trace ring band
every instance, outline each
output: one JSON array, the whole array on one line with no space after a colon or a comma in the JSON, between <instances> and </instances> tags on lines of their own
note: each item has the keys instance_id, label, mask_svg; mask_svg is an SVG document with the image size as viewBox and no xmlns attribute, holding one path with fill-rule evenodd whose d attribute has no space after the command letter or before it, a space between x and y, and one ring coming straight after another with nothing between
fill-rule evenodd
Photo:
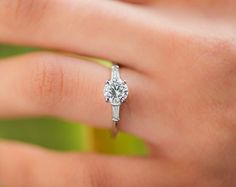
<instances>
[{"instance_id":1,"label":"ring band","mask_svg":"<svg viewBox=\"0 0 236 187\"><path fill-rule=\"evenodd\" d=\"M118 122L113 121L111 132L112 137L115 138L119 132Z\"/></svg>"},{"instance_id":2,"label":"ring band","mask_svg":"<svg viewBox=\"0 0 236 187\"><path fill-rule=\"evenodd\" d=\"M106 81L104 88L104 95L106 102L109 102L112 106L112 123L113 121L112 128L112 136L115 137L118 133L119 132L118 123L120 120L120 108L121 104L125 102L128 96L128 87L126 81L122 80L120 76L119 67L118 65L112 65L111 72L111 79Z\"/></svg>"}]
</instances>

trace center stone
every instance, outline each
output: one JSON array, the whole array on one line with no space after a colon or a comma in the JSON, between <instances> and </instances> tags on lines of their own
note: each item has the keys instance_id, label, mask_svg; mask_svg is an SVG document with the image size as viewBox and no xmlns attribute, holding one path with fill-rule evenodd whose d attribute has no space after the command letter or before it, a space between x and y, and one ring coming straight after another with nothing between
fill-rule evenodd
<instances>
[{"instance_id":1,"label":"center stone","mask_svg":"<svg viewBox=\"0 0 236 187\"><path fill-rule=\"evenodd\" d=\"M104 95L105 99L111 103L111 104L118 105L125 101L128 96L128 89L127 84L123 81L110 81L112 80L106 82L104 89Z\"/></svg>"}]
</instances>

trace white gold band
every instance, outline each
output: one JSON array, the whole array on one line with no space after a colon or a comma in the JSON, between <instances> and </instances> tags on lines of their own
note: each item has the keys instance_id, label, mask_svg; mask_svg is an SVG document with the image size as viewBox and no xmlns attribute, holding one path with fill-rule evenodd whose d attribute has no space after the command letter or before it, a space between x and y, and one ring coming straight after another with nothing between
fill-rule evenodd
<instances>
[{"instance_id":1,"label":"white gold band","mask_svg":"<svg viewBox=\"0 0 236 187\"><path fill-rule=\"evenodd\" d=\"M113 81L117 80L121 80L119 70L119 66L117 65L113 65L112 67L111 80L115 80Z\"/></svg>"}]
</instances>

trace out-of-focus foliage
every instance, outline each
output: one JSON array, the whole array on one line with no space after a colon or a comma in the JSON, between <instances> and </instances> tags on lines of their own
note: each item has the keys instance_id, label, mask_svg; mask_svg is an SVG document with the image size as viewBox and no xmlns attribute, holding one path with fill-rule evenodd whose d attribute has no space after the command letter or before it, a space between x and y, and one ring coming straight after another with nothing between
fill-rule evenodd
<instances>
[{"instance_id":1,"label":"out-of-focus foliage","mask_svg":"<svg viewBox=\"0 0 236 187\"><path fill-rule=\"evenodd\" d=\"M134 137L121 133L117 139L112 139L108 130L96 129L91 128L86 125L82 125L77 123L64 121L58 119L48 118L44 118L24 119L8 119L0 120L0 138L27 142L28 143L35 144L52 149L61 150L66 150L89 151L97 152L114 154L137 155L142 155L147 154L147 150L143 142ZM39 49L28 48L26 47L0 45L0 58L9 58L12 56L34 51ZM1 79L0 81L0 87L1 85Z\"/></svg>"}]
</instances>

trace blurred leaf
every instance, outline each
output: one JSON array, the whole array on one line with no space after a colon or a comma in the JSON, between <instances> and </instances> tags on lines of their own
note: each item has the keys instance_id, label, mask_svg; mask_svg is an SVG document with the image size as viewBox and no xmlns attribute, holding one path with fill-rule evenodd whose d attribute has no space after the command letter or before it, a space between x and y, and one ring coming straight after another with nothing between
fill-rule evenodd
<instances>
[{"instance_id":1,"label":"blurred leaf","mask_svg":"<svg viewBox=\"0 0 236 187\"><path fill-rule=\"evenodd\" d=\"M144 143L139 139L133 136L123 133L119 133L117 137L116 138L112 138L111 133L110 131L100 129L96 129L95 132L93 139L94 137L94 149L98 152L106 153L110 154L129 155L147 155L149 151L148 150Z\"/></svg>"},{"instance_id":2,"label":"blurred leaf","mask_svg":"<svg viewBox=\"0 0 236 187\"><path fill-rule=\"evenodd\" d=\"M39 49L27 47L13 46L1 45L0 43L0 58L4 58L7 57L21 54L34 51L39 50Z\"/></svg>"},{"instance_id":3,"label":"blurred leaf","mask_svg":"<svg viewBox=\"0 0 236 187\"><path fill-rule=\"evenodd\" d=\"M18 140L26 142L43 146L48 148L60 150L74 150L89 151L92 149L92 145L90 137L86 127L81 125L74 124L60 120L49 118L40 118L36 119L28 119L6 120L0 120L0 138L15 140Z\"/></svg>"}]
</instances>

